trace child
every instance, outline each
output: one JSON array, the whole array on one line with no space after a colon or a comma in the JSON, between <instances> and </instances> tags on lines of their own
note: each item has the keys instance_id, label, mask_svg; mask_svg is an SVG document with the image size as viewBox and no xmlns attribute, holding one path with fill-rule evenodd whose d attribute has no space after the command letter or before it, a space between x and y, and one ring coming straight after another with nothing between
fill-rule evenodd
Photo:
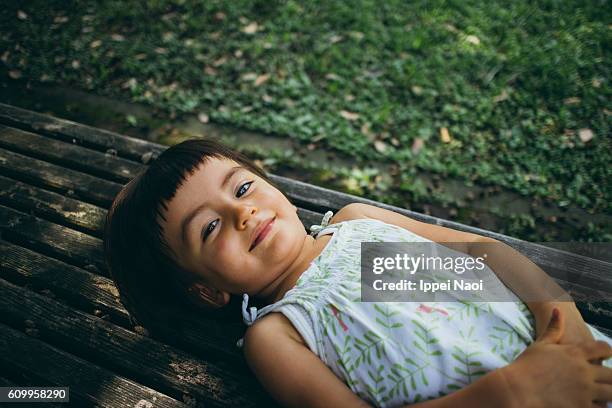
<instances>
[{"instance_id":1,"label":"child","mask_svg":"<svg viewBox=\"0 0 612 408\"><path fill-rule=\"evenodd\" d=\"M192 304L219 311L230 303L233 295L243 295L242 315L248 326L243 342L246 361L269 392L284 406L371 406L462 407L492 406L509 407L592 407L612 400L612 369L597 363L612 356L611 340L584 322L573 303L526 304L517 297L516 302L378 303L359 302L359 243L374 240L386 242L466 242L462 252L470 253L471 244L484 240L480 236L419 222L393 212L362 204L352 204L341 209L330 221L330 214L308 235L296 213L297 208L270 182L263 171L245 157L212 140L190 140L165 150L144 173L135 178L118 194L108 214L104 245L109 267L128 311L153 328L155 319L147 308L157 302ZM248 306L249 296L268 305L259 310Z\"/></svg>"}]
</instances>

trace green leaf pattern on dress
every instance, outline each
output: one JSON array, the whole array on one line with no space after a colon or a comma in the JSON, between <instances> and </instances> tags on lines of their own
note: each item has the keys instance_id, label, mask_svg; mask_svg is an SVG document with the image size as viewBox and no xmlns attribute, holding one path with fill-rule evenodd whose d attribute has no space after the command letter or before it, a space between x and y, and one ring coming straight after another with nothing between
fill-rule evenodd
<instances>
[{"instance_id":1,"label":"green leaf pattern on dress","mask_svg":"<svg viewBox=\"0 0 612 408\"><path fill-rule=\"evenodd\" d=\"M432 242L402 228L371 219L347 221L329 226L335 229L334 235L324 250L298 280L296 285L278 304L294 303L301 305L315 325L316 353L359 397L377 406L398 406L440 397L459 390L488 372L512 362L535 339L534 318L524 303L517 298L515 302L369 302L361 302L360 242ZM601 337L612 343L600 332Z\"/></svg>"}]
</instances>

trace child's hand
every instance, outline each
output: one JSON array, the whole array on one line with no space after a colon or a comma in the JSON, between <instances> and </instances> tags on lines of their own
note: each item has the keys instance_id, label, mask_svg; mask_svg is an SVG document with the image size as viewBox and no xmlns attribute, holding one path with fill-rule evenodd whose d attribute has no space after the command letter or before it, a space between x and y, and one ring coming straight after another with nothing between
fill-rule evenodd
<instances>
[{"instance_id":1,"label":"child's hand","mask_svg":"<svg viewBox=\"0 0 612 408\"><path fill-rule=\"evenodd\" d=\"M578 344L559 344L565 330L565 316L563 311L558 310L558 317L553 316L545 331L511 364L499 370L508 383L512 393L515 397L514 405L527 408L553 407L582 408L603 407L606 401L612 401L612 369L593 363L612 356L612 347L602 341L585 341Z\"/></svg>"},{"instance_id":2,"label":"child's hand","mask_svg":"<svg viewBox=\"0 0 612 408\"><path fill-rule=\"evenodd\" d=\"M553 302L546 306L541 315L536 318L536 337L539 338L546 331L552 315L552 310L555 306L562 311L564 315L564 330L558 343L561 344L579 344L586 341L594 341L594 338L582 316L573 302Z\"/></svg>"}]
</instances>

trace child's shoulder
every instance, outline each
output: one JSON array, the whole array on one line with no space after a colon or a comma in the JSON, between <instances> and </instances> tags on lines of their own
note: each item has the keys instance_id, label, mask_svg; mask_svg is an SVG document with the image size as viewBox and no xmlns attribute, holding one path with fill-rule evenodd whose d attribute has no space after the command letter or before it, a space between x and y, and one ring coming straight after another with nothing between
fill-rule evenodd
<instances>
[{"instance_id":1,"label":"child's shoulder","mask_svg":"<svg viewBox=\"0 0 612 408\"><path fill-rule=\"evenodd\" d=\"M377 209L377 207L362 203L350 203L341 208L330 220L330 224L338 223L346 221L350 221L360 219L369 219L372 217L368 217L368 213L372 211Z\"/></svg>"},{"instance_id":2,"label":"child's shoulder","mask_svg":"<svg viewBox=\"0 0 612 408\"><path fill-rule=\"evenodd\" d=\"M280 342L297 342L306 346L306 342L286 316L281 313L276 312L272 312L257 320L253 325L249 326L244 336L244 345L249 345L251 349L255 349L254 352L263 347L269 347Z\"/></svg>"}]
</instances>

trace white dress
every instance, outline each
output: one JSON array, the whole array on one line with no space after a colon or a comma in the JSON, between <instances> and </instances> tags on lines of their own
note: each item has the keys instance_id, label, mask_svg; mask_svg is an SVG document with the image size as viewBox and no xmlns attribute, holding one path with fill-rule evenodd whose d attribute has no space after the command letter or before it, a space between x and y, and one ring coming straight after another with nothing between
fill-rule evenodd
<instances>
[{"instance_id":1,"label":"white dress","mask_svg":"<svg viewBox=\"0 0 612 408\"><path fill-rule=\"evenodd\" d=\"M517 296L515 302L361 302L360 242L432 242L405 229L373 219L362 219L347 221L327 226L324 218L323 226L313 226L318 235L334 233L325 248L282 299L259 310L253 307L248 309L248 296L244 295L243 316L245 323L249 324L271 312L282 312L292 323L310 348L354 393L371 404L382 407L394 407L440 397L453 392L466 386L488 372L511 363L535 339L535 324L533 316L525 304ZM603 339L612 345L612 340L589 325L595 339ZM608 359L603 365L612 366Z\"/></svg>"}]
</instances>

